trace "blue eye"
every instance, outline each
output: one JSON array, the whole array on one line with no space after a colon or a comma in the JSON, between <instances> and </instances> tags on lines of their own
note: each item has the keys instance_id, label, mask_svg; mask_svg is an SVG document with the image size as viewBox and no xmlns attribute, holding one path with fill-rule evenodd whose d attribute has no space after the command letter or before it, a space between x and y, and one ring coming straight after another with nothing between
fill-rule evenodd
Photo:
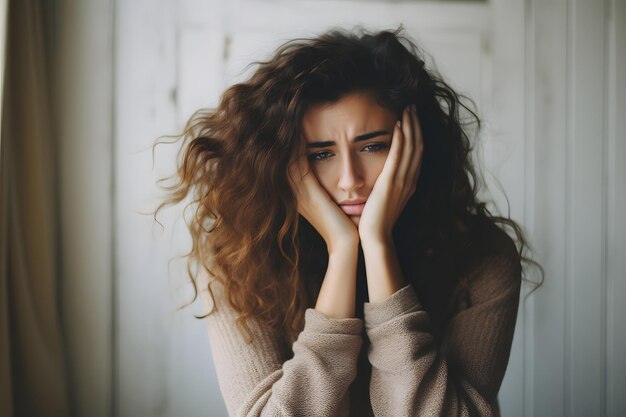
<instances>
[{"instance_id":1,"label":"blue eye","mask_svg":"<svg viewBox=\"0 0 626 417\"><path fill-rule=\"evenodd\" d=\"M383 143L373 143L375 144L370 144L364 147L363 150L370 153L375 153L383 150L387 148L387 144Z\"/></svg>"},{"instance_id":2,"label":"blue eye","mask_svg":"<svg viewBox=\"0 0 626 417\"><path fill-rule=\"evenodd\" d=\"M309 155L309 159L311 160L322 161L327 159L332 156L332 153L328 151L323 151L319 152Z\"/></svg>"}]
</instances>

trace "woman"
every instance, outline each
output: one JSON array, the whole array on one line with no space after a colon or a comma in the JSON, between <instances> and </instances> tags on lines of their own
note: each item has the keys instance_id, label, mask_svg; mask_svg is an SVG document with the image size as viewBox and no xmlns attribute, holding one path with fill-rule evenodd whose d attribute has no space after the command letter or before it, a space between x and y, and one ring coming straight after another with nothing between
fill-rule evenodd
<instances>
[{"instance_id":1,"label":"woman","mask_svg":"<svg viewBox=\"0 0 626 417\"><path fill-rule=\"evenodd\" d=\"M478 126L478 118L440 78L426 68L418 50L399 30L378 33L330 31L312 39L297 39L282 45L268 62L261 62L249 80L228 88L216 109L199 111L191 118L182 137L184 146L173 195L165 204L178 203L191 193L196 214L188 223L194 241L189 260L200 267L192 281L206 296L209 337L221 390L230 415L367 416L468 415L499 415L497 394L507 366L517 314L525 240L518 225L510 219L493 216L477 198L478 180L470 160L470 143L461 118L468 115ZM497 224L513 229L520 247L500 228Z\"/></svg>"}]
</instances>

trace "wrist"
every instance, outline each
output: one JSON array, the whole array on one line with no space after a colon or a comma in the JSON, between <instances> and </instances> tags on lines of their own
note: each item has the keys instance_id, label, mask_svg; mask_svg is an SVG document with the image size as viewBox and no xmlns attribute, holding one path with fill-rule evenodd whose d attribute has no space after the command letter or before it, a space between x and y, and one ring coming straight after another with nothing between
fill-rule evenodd
<instances>
[{"instance_id":1,"label":"wrist","mask_svg":"<svg viewBox=\"0 0 626 417\"><path fill-rule=\"evenodd\" d=\"M329 256L340 257L344 255L349 256L353 254L358 253L359 240L358 236L354 237L347 236L341 239L337 239L332 241L327 242L327 249Z\"/></svg>"},{"instance_id":2,"label":"wrist","mask_svg":"<svg viewBox=\"0 0 626 417\"><path fill-rule=\"evenodd\" d=\"M386 299L405 285L402 270L399 261L394 243L392 239L387 238L367 241L362 243L367 278L368 292L370 302L378 302Z\"/></svg>"},{"instance_id":3,"label":"wrist","mask_svg":"<svg viewBox=\"0 0 626 417\"><path fill-rule=\"evenodd\" d=\"M394 246L394 242L393 238L391 234L364 234L360 236L360 242L363 249L370 248L374 250L376 249L380 249Z\"/></svg>"}]
</instances>

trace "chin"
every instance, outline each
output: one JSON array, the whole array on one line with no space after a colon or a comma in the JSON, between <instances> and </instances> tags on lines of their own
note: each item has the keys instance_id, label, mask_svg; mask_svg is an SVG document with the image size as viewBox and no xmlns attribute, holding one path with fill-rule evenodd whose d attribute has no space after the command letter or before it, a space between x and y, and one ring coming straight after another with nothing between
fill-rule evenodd
<instances>
[{"instance_id":1,"label":"chin","mask_svg":"<svg viewBox=\"0 0 626 417\"><path fill-rule=\"evenodd\" d=\"M360 218L360 216L349 216L353 223L358 227Z\"/></svg>"}]
</instances>

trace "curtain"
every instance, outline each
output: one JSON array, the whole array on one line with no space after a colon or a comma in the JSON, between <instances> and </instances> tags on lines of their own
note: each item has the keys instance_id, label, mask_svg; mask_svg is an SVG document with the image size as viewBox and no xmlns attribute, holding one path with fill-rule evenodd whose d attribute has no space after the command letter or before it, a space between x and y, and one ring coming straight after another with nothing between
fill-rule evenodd
<instances>
[{"instance_id":1,"label":"curtain","mask_svg":"<svg viewBox=\"0 0 626 417\"><path fill-rule=\"evenodd\" d=\"M3 85L5 62L6 28L7 19L6 18L7 0L0 0L0 116L2 113L2 101ZM1 134L0 136L0 153L1 151ZM1 125L1 116L0 118L0 127Z\"/></svg>"},{"instance_id":2,"label":"curtain","mask_svg":"<svg viewBox=\"0 0 626 417\"><path fill-rule=\"evenodd\" d=\"M51 64L53 32L51 2L44 0L8 0L7 31L0 152L0 416L65 416L70 414L65 353L59 297L58 248L58 220L56 150L51 99Z\"/></svg>"}]
</instances>

